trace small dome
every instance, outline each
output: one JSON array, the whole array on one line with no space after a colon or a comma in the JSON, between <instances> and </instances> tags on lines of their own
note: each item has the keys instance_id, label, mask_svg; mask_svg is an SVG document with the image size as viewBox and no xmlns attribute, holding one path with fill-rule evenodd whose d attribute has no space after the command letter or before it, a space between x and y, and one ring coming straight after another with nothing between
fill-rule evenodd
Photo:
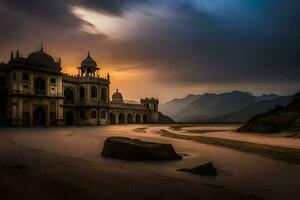
<instances>
[{"instance_id":1,"label":"small dome","mask_svg":"<svg viewBox=\"0 0 300 200\"><path fill-rule=\"evenodd\" d=\"M112 101L115 102L123 103L124 101L123 100L123 96L122 95L118 90L117 88L116 92L112 95Z\"/></svg>"},{"instance_id":2,"label":"small dome","mask_svg":"<svg viewBox=\"0 0 300 200\"><path fill-rule=\"evenodd\" d=\"M90 53L88 53L88 55L81 63L81 68L91 68L89 67L93 68L97 68L97 64L94 59L90 56Z\"/></svg>"},{"instance_id":3,"label":"small dome","mask_svg":"<svg viewBox=\"0 0 300 200\"><path fill-rule=\"evenodd\" d=\"M31 63L41 65L52 66L56 66L56 64L52 56L51 56L44 52L43 48L40 48L42 49L36 52L31 53L27 58L27 60Z\"/></svg>"}]
</instances>

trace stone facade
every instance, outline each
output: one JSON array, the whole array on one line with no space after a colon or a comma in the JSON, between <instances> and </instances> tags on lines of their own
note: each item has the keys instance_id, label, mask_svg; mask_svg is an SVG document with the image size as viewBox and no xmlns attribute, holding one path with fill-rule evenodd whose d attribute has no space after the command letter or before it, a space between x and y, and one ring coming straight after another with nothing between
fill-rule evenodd
<instances>
[{"instance_id":1,"label":"stone facade","mask_svg":"<svg viewBox=\"0 0 300 200\"><path fill-rule=\"evenodd\" d=\"M114 92L110 101L110 78L109 74L105 77L100 77L97 64L89 53L78 68L78 75L73 75L62 73L61 62L60 58L56 61L44 51L43 46L39 51L31 53L27 58L20 56L17 50L16 55L12 52L9 62L0 64L0 125L27 126L45 126L68 125L98 125L121 124L146 123L158 123L158 99L150 98L141 99L139 104L129 104L124 102L122 94L118 91Z\"/></svg>"}]
</instances>

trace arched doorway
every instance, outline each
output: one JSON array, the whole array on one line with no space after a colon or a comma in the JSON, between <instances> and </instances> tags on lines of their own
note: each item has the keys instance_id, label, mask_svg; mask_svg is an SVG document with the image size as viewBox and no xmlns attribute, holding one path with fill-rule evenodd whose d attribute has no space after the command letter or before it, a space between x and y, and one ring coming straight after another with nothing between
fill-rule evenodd
<instances>
[{"instance_id":1,"label":"arched doorway","mask_svg":"<svg viewBox=\"0 0 300 200\"><path fill-rule=\"evenodd\" d=\"M135 119L136 124L140 124L141 122L141 118L139 114L136 114Z\"/></svg>"},{"instance_id":2,"label":"arched doorway","mask_svg":"<svg viewBox=\"0 0 300 200\"><path fill-rule=\"evenodd\" d=\"M118 117L118 120L119 124L125 124L125 118L123 113L120 113Z\"/></svg>"},{"instance_id":3,"label":"arched doorway","mask_svg":"<svg viewBox=\"0 0 300 200\"><path fill-rule=\"evenodd\" d=\"M83 110L81 110L79 114L79 116L81 120L85 120L85 111Z\"/></svg>"},{"instance_id":4,"label":"arched doorway","mask_svg":"<svg viewBox=\"0 0 300 200\"><path fill-rule=\"evenodd\" d=\"M110 113L110 124L116 124L115 115L112 113Z\"/></svg>"},{"instance_id":5,"label":"arched doorway","mask_svg":"<svg viewBox=\"0 0 300 200\"><path fill-rule=\"evenodd\" d=\"M144 124L148 123L148 118L146 114L144 114L143 117L143 123L146 123Z\"/></svg>"},{"instance_id":6,"label":"arched doorway","mask_svg":"<svg viewBox=\"0 0 300 200\"><path fill-rule=\"evenodd\" d=\"M65 120L66 125L69 126L74 125L74 117L73 113L69 111L69 112L66 113Z\"/></svg>"},{"instance_id":7,"label":"arched doorway","mask_svg":"<svg viewBox=\"0 0 300 200\"><path fill-rule=\"evenodd\" d=\"M106 119L106 111L101 111L101 119Z\"/></svg>"},{"instance_id":8,"label":"arched doorway","mask_svg":"<svg viewBox=\"0 0 300 200\"><path fill-rule=\"evenodd\" d=\"M46 126L46 112L40 105L38 108L33 111L33 125L36 126Z\"/></svg>"},{"instance_id":9,"label":"arched doorway","mask_svg":"<svg viewBox=\"0 0 300 200\"><path fill-rule=\"evenodd\" d=\"M0 126L4 125L8 125L6 124L7 112L7 99L8 95L7 92L1 91L0 89L0 106L1 104L0 109Z\"/></svg>"},{"instance_id":10,"label":"arched doorway","mask_svg":"<svg viewBox=\"0 0 300 200\"><path fill-rule=\"evenodd\" d=\"M133 115L129 113L127 116L127 123L129 124L133 124Z\"/></svg>"},{"instance_id":11,"label":"arched doorway","mask_svg":"<svg viewBox=\"0 0 300 200\"><path fill-rule=\"evenodd\" d=\"M68 88L67 87L64 91L64 103L67 104L73 104L74 102L74 94L72 89Z\"/></svg>"}]
</instances>

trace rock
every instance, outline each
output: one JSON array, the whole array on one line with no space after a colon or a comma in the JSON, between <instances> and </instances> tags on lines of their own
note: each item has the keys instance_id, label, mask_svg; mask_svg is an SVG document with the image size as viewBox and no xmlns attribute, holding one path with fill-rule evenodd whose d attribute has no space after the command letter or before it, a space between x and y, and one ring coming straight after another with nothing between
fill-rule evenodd
<instances>
[{"instance_id":1,"label":"rock","mask_svg":"<svg viewBox=\"0 0 300 200\"><path fill-rule=\"evenodd\" d=\"M110 137L105 140L104 145L101 156L106 157L134 161L161 161L168 160L181 159L182 157L177 154L171 144L167 144L148 142L142 141L137 139L133 139L122 137Z\"/></svg>"},{"instance_id":2,"label":"rock","mask_svg":"<svg viewBox=\"0 0 300 200\"><path fill-rule=\"evenodd\" d=\"M268 133L275 133L287 131L295 131L295 132L299 131L300 109L300 102L299 98L300 93L298 93L294 96L294 100L291 103L284 107L282 106L277 106L273 109L266 113L257 115L251 119L243 126L236 131L238 132L245 132Z\"/></svg>"},{"instance_id":3,"label":"rock","mask_svg":"<svg viewBox=\"0 0 300 200\"><path fill-rule=\"evenodd\" d=\"M217 176L217 171L214 166L210 161L209 163L207 163L203 165L198 166L194 168L190 168L192 169L187 168L179 169L179 171L188 172L193 174L202 175L213 176Z\"/></svg>"},{"instance_id":4,"label":"rock","mask_svg":"<svg viewBox=\"0 0 300 200\"><path fill-rule=\"evenodd\" d=\"M300 133L300 118L296 120L293 124L288 130L289 132Z\"/></svg>"}]
</instances>

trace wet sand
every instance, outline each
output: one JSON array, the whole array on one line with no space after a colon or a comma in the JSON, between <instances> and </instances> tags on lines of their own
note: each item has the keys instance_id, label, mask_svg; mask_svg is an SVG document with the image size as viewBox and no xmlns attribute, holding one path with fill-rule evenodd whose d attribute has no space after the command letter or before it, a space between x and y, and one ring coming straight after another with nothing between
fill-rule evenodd
<instances>
[{"instance_id":1,"label":"wet sand","mask_svg":"<svg viewBox=\"0 0 300 200\"><path fill-rule=\"evenodd\" d=\"M298 193L300 173L300 165L274 160L250 153L236 151L231 149L198 143L193 141L159 136L156 131L168 128L164 126L147 126L144 132L131 131L138 128L146 127L133 125L131 126L84 127L60 128L6 128L0 130L0 199L7 199L197 199L258 199L294 199ZM100 154L104 140L109 136L125 136L142 139L149 141L170 143L174 145L177 152L186 155L182 161L154 162L130 162L101 158ZM176 169L193 167L212 160L220 173L219 177L212 177L198 176L176 171Z\"/></svg>"},{"instance_id":2,"label":"wet sand","mask_svg":"<svg viewBox=\"0 0 300 200\"><path fill-rule=\"evenodd\" d=\"M238 133L234 131L240 127L241 126L227 125L221 125L217 126L211 125L195 125L197 126L189 127L190 126L177 128L171 128L177 133L183 133L188 135L192 135L196 136L199 131L206 134L204 135L207 137L221 138L226 139L235 140L254 143L266 145L271 145L291 148L298 149L300 149L300 139L298 138L288 137L291 135L287 133L267 134L244 133ZM188 134L193 131L196 132L195 134Z\"/></svg>"},{"instance_id":3,"label":"wet sand","mask_svg":"<svg viewBox=\"0 0 300 200\"><path fill-rule=\"evenodd\" d=\"M270 158L277 160L284 161L296 164L300 164L300 148L293 148L271 145L266 145L258 143L243 141L245 140L238 140L238 137L235 137L235 139L228 139L221 133L219 138L217 133L214 137L210 136L206 136L209 134L194 135L190 134L189 135L185 134L176 133L162 129L157 133L163 136L168 137L187 140L191 140L202 143L212 145L224 147L246 152L253 153Z\"/></svg>"}]
</instances>

